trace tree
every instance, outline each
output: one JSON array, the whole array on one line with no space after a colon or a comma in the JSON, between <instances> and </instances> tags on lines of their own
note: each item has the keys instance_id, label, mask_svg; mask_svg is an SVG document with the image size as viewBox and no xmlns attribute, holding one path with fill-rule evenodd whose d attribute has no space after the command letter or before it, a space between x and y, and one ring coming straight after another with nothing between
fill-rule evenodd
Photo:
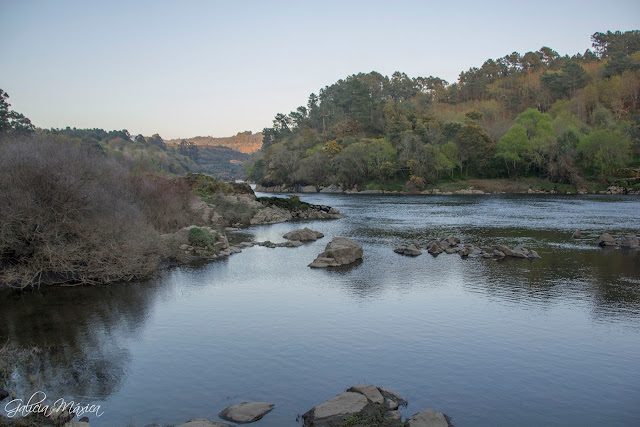
<instances>
[{"instance_id":1,"label":"tree","mask_svg":"<svg viewBox=\"0 0 640 427\"><path fill-rule=\"evenodd\" d=\"M631 160L631 145L628 137L623 136L617 131L613 131L605 129L601 129L593 132L583 138L578 145L578 152L582 154L587 165L600 170L601 179L613 172L614 169L626 166Z\"/></svg>"},{"instance_id":2,"label":"tree","mask_svg":"<svg viewBox=\"0 0 640 427\"><path fill-rule=\"evenodd\" d=\"M9 110L10 105L7 101L9 95L0 88L0 135L7 134L28 134L33 132L36 129L29 119L22 114L13 110Z\"/></svg>"},{"instance_id":3,"label":"tree","mask_svg":"<svg viewBox=\"0 0 640 427\"><path fill-rule=\"evenodd\" d=\"M499 141L497 145L497 151L495 157L503 160L507 168L507 172L509 176L516 173L518 165L526 164L525 158L528 157L527 153L530 149L530 142L527 136L527 133L524 127L520 125L514 125L509 130Z\"/></svg>"}]
</instances>

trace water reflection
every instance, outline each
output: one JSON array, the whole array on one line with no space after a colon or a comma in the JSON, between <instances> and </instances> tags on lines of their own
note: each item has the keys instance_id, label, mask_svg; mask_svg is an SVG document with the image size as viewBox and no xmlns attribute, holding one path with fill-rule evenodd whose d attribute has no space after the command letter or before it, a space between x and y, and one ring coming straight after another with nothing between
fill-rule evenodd
<instances>
[{"instance_id":1,"label":"water reflection","mask_svg":"<svg viewBox=\"0 0 640 427\"><path fill-rule=\"evenodd\" d=\"M56 288L27 293L7 292L0 294L0 338L6 347L11 390L19 397L27 397L39 390L46 392L49 397L68 397L78 399L104 400L117 390L125 375L131 357L123 339L139 334L159 287L148 283L139 283L98 287Z\"/></svg>"}]
</instances>

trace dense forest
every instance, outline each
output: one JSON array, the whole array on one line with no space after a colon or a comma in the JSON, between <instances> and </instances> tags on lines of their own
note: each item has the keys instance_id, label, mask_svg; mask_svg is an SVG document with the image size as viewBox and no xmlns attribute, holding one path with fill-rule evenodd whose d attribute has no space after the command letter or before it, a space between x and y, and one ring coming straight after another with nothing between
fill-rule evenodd
<instances>
[{"instance_id":1,"label":"dense forest","mask_svg":"<svg viewBox=\"0 0 640 427\"><path fill-rule=\"evenodd\" d=\"M411 77L396 71L390 78L375 72L352 75L310 95L307 104L288 114L276 114L272 127L263 129L263 149L253 156L247 168L249 178L266 186L324 185L339 184L346 188L391 188L417 191L437 182L475 178L506 178L533 177L563 184L581 190L596 182L601 184L629 177L625 184L638 187L634 168L640 167L640 31L595 33L592 37L593 50L571 56L561 56L549 46L523 55L515 52L460 73L458 82L450 83L437 77Z\"/></svg>"}]
</instances>

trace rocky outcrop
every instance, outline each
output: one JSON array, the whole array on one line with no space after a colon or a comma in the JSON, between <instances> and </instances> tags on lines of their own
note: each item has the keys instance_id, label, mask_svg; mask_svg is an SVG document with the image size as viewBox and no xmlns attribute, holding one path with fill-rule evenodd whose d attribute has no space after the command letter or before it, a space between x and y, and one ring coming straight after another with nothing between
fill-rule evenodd
<instances>
[{"instance_id":1,"label":"rocky outcrop","mask_svg":"<svg viewBox=\"0 0 640 427\"><path fill-rule=\"evenodd\" d=\"M221 411L219 415L222 419L240 424L252 423L259 420L272 410L275 405L267 402L245 402L243 403L231 406Z\"/></svg>"},{"instance_id":2,"label":"rocky outcrop","mask_svg":"<svg viewBox=\"0 0 640 427\"><path fill-rule=\"evenodd\" d=\"M422 252L416 245L412 244L407 246L403 245L399 247L394 249L394 252L399 254L411 256L418 256L422 254Z\"/></svg>"},{"instance_id":3,"label":"rocky outcrop","mask_svg":"<svg viewBox=\"0 0 640 427\"><path fill-rule=\"evenodd\" d=\"M314 241L325 236L323 233L316 231L310 229L305 227L306 228L294 230L285 234L283 237L286 239L290 240L303 242Z\"/></svg>"},{"instance_id":4,"label":"rocky outcrop","mask_svg":"<svg viewBox=\"0 0 640 427\"><path fill-rule=\"evenodd\" d=\"M363 258L363 249L359 244L349 239L342 237L335 237L331 242L326 245L324 252L320 253L317 257L308 267L316 268L337 267L351 264Z\"/></svg>"},{"instance_id":5,"label":"rocky outcrop","mask_svg":"<svg viewBox=\"0 0 640 427\"><path fill-rule=\"evenodd\" d=\"M432 241L427 245L428 251L431 255L436 256L442 253L451 254L459 254L462 258L472 257L476 257L502 259L507 257L516 258L528 259L532 260L541 258L535 250L530 250L521 246L517 246L513 248L504 245L484 246L479 247L472 244L463 244L458 237L452 236L451 237L438 239Z\"/></svg>"},{"instance_id":6,"label":"rocky outcrop","mask_svg":"<svg viewBox=\"0 0 640 427\"><path fill-rule=\"evenodd\" d=\"M336 219L345 217L337 209L322 205L315 205L303 202L296 196L291 196L287 198L277 197L263 197L256 199L261 203L262 207L250 220L250 224L254 225L259 224L272 224L297 219L307 219L311 220L320 219Z\"/></svg>"},{"instance_id":7,"label":"rocky outcrop","mask_svg":"<svg viewBox=\"0 0 640 427\"><path fill-rule=\"evenodd\" d=\"M312 408L302 416L304 427L324 427L349 425L354 426L381 427L399 427L407 424L403 423L401 414L397 409L401 406L406 406L407 402L396 392L390 389L369 384L363 384L354 386L332 398ZM431 426L438 427L448 427L449 423L446 415L429 410L417 413L405 422L415 427ZM440 424L444 420L445 424Z\"/></svg>"}]
</instances>

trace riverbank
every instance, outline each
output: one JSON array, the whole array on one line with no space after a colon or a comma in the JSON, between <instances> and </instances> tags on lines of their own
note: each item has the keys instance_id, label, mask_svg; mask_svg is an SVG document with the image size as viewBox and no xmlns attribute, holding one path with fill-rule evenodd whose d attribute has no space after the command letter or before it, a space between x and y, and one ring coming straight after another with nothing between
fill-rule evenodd
<instances>
[{"instance_id":1,"label":"riverbank","mask_svg":"<svg viewBox=\"0 0 640 427\"><path fill-rule=\"evenodd\" d=\"M640 190L633 187L627 187L591 182L586 183L583 187L577 188L569 184L562 184L536 178L523 178L519 179L475 179L450 182L442 182L426 186L424 189L408 191L401 185L391 185L370 184L358 187L346 188L340 185L317 186L267 186L257 185L255 191L269 193L327 193L350 194L395 194L410 195L421 194L426 195L505 194L640 194Z\"/></svg>"},{"instance_id":2,"label":"riverbank","mask_svg":"<svg viewBox=\"0 0 640 427\"><path fill-rule=\"evenodd\" d=\"M6 227L3 256L1 260L0 289L22 289L56 285L83 285L104 284L145 279L155 275L164 268L182 265L203 260L210 260L240 252L240 248L229 244L226 233L250 226L301 220L335 219L343 217L339 211L328 206L305 203L297 198L257 197L248 184L223 182L202 174L191 174L175 179L158 176L150 176L144 183L147 196L134 200L145 214L132 224L121 218L117 219L118 211L112 204L103 207L114 211L108 229L96 219L80 217L76 220L65 219L68 230L52 230L66 213L69 207L62 203L47 211L54 218L49 221L39 220L40 211L36 209L23 209L20 213L26 223L40 224L35 233L24 233L18 225ZM74 205L78 211L89 209L78 201ZM62 189L52 196L61 198L66 194ZM80 197L71 193L69 197Z\"/></svg>"}]
</instances>

